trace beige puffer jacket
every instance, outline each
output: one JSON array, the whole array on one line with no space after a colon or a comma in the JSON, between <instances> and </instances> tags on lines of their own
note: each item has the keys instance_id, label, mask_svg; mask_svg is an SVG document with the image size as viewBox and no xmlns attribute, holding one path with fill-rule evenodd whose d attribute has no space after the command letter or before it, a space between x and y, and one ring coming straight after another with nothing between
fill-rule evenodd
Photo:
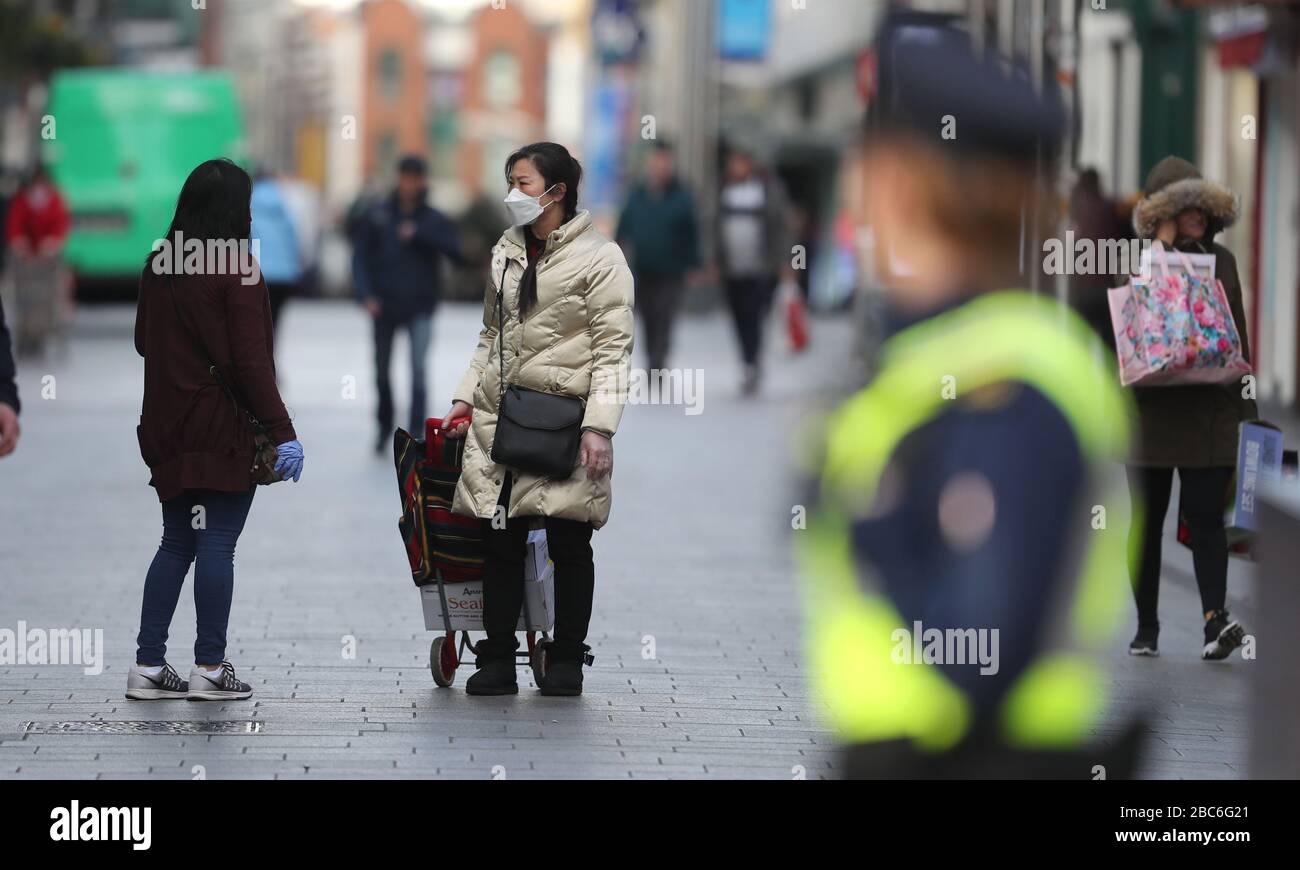
<instances>
[{"instance_id":1,"label":"beige puffer jacket","mask_svg":"<svg viewBox=\"0 0 1300 870\"><path fill-rule=\"evenodd\" d=\"M583 397L587 402L582 426L613 437L626 402L630 357L634 339L633 278L619 246L592 228L589 211L581 211L549 236L537 267L537 303L521 324L517 289L528 262L521 228L507 229L493 250L490 282L486 290L482 328L471 364L452 398L473 405L473 421L467 434L462 470L455 494L453 513L491 518L508 470L490 459L502 382L498 365L496 292L504 268L505 325L504 358L506 382L537 390ZM591 522L597 529L607 522L611 504L611 477L591 482L580 464L568 478L545 478L519 471L513 481L507 516L550 516Z\"/></svg>"}]
</instances>

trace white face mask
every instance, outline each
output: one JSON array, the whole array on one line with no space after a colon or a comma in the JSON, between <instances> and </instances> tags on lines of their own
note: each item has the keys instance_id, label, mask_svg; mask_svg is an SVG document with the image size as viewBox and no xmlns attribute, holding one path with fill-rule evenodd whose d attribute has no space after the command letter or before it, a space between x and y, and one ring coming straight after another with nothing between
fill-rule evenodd
<instances>
[{"instance_id":1,"label":"white face mask","mask_svg":"<svg viewBox=\"0 0 1300 870\"><path fill-rule=\"evenodd\" d=\"M503 200L508 212L513 226L526 226L535 222L554 201L543 207L540 203L540 199L556 187L553 185L537 197L528 195L518 188L513 188Z\"/></svg>"}]
</instances>

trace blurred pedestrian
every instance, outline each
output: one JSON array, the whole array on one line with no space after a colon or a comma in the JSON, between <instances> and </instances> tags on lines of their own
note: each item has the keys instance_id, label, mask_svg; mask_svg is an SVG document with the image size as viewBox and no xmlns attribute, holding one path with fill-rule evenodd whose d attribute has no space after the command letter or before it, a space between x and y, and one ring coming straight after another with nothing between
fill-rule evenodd
<instances>
[{"instance_id":1,"label":"blurred pedestrian","mask_svg":"<svg viewBox=\"0 0 1300 870\"><path fill-rule=\"evenodd\" d=\"M738 338L743 366L742 393L747 396L757 393L761 378L761 356L764 326L772 304L778 282L794 282L792 242L788 230L788 202L780 181L772 174L759 171L752 154L739 146L729 148L725 163L725 178L719 194L717 221L717 263Z\"/></svg>"},{"instance_id":2,"label":"blurred pedestrian","mask_svg":"<svg viewBox=\"0 0 1300 870\"><path fill-rule=\"evenodd\" d=\"M1085 326L1053 302L1010 287L1021 279L1018 258L1023 208L1051 188L1035 185L1036 154L1050 154L1059 140L1063 115L1052 92L1039 96L1026 79L1008 74L996 58L977 59L965 35L947 26L947 17L891 13L879 37L883 103L875 107L865 153L864 194L888 309L889 329L872 382L833 413L822 448L808 459L818 490L802 543L815 686L848 747L845 770L853 778L1086 777L1101 763L1114 778L1131 768L1131 745L1100 753L1087 746L1102 713L1107 680L1100 655L1123 615L1126 540L1119 520L1126 500L1120 465L1127 447L1124 398L1110 371L1094 362ZM950 106L960 107L958 136L946 138L942 119Z\"/></svg>"},{"instance_id":3,"label":"blurred pedestrian","mask_svg":"<svg viewBox=\"0 0 1300 870\"><path fill-rule=\"evenodd\" d=\"M280 313L287 299L297 291L302 275L302 265L298 235L284 192L277 177L263 168L255 175L252 194L252 236L259 243L258 260L268 290L273 328L279 328Z\"/></svg>"},{"instance_id":4,"label":"blurred pedestrian","mask_svg":"<svg viewBox=\"0 0 1300 870\"><path fill-rule=\"evenodd\" d=\"M6 217L6 235L11 253L25 257L55 255L60 253L69 233L70 221L65 201L44 166L37 166L9 205Z\"/></svg>"},{"instance_id":5,"label":"blurred pedestrian","mask_svg":"<svg viewBox=\"0 0 1300 870\"><path fill-rule=\"evenodd\" d=\"M274 472L283 479L300 479L303 450L276 386L272 330L268 291L251 264L227 255L206 263L197 275L180 266L180 253L167 259L161 246L150 255L141 274L134 346L144 359L144 395L138 435L139 447L162 507L163 536L145 580L136 662L128 674L127 699L189 698L193 700L246 699L253 693L225 657L234 576L232 559L256 490L253 469L260 455L249 415L259 420L275 450ZM223 158L200 163L185 180L165 242L178 238L247 246L250 236L251 179L240 167ZM169 628L190 563L195 565L194 593L197 623L193 668L186 682L164 658Z\"/></svg>"},{"instance_id":6,"label":"blurred pedestrian","mask_svg":"<svg viewBox=\"0 0 1300 870\"><path fill-rule=\"evenodd\" d=\"M493 254L502 226L506 225L507 216L499 196L490 195L480 190L473 197L469 205L456 222L464 263L455 273L454 296L457 300L479 301L484 286L489 280Z\"/></svg>"},{"instance_id":7,"label":"blurred pedestrian","mask_svg":"<svg viewBox=\"0 0 1300 870\"><path fill-rule=\"evenodd\" d=\"M300 265L299 277L294 288L294 296L315 296L320 294L320 260L324 237L325 208L319 189L313 184L290 175L278 174L276 180L292 224L298 245Z\"/></svg>"},{"instance_id":8,"label":"blurred pedestrian","mask_svg":"<svg viewBox=\"0 0 1300 870\"><path fill-rule=\"evenodd\" d=\"M1108 250L1104 246L1116 242L1126 242L1134 236L1131 225L1123 216L1120 204L1103 194L1099 173L1090 167L1081 171L1070 196L1069 208L1070 226L1077 244L1081 241L1091 241L1098 252ZM1088 324L1112 354L1116 351L1107 292L1115 282L1106 269L1098 268L1090 274L1082 274L1070 269L1069 288L1070 304Z\"/></svg>"},{"instance_id":9,"label":"blurred pedestrian","mask_svg":"<svg viewBox=\"0 0 1300 870\"><path fill-rule=\"evenodd\" d=\"M678 175L672 146L664 140L655 140L646 158L643 178L631 188L619 218L615 238L623 248L635 278L636 305L645 335L648 369L652 371L666 369L673 327L681 302L687 275L701 266L699 231L692 193Z\"/></svg>"},{"instance_id":10,"label":"blurred pedestrian","mask_svg":"<svg viewBox=\"0 0 1300 870\"><path fill-rule=\"evenodd\" d=\"M1140 626L1129 648L1133 655L1157 656L1159 627L1157 610L1164 523L1170 499L1175 468L1180 482L1180 509L1187 522L1204 623L1202 657L1214 660L1226 658L1244 639L1244 628L1226 610L1228 547L1223 515L1236 465L1240 422L1258 419L1256 402L1239 383L1134 388L1140 434L1130 472L1135 504L1145 504L1142 524L1133 526L1134 546L1142 554L1134 589ZM1236 199L1230 191L1204 178L1189 161L1170 155L1151 168L1133 219L1141 238L1158 240L1168 249L1215 256L1215 276L1222 282L1241 340L1243 356L1250 361L1251 351L1241 285L1233 253L1213 239L1237 218Z\"/></svg>"},{"instance_id":11,"label":"blurred pedestrian","mask_svg":"<svg viewBox=\"0 0 1300 870\"><path fill-rule=\"evenodd\" d=\"M483 320L476 350L444 420L473 419L455 426L453 436L468 434L453 506L455 513L481 518L486 549L483 622L488 637L477 644L477 672L467 683L467 693L478 695L516 694L515 628L522 607L527 535L534 518L541 518L554 567L555 637L547 649L547 669L540 688L547 695L580 695L583 665L591 662L587 637L593 602L595 575L591 537L609 519L614 438L626 398L628 368L634 337L633 278L619 247L594 229L589 211L577 209L581 166L562 145L546 142L525 146L508 157L505 169L509 193L505 200L513 225L500 237L485 298ZM571 474L545 474L509 466L501 456L504 419L513 421L514 453L550 454L558 430L581 436Z\"/></svg>"},{"instance_id":12,"label":"blurred pedestrian","mask_svg":"<svg viewBox=\"0 0 1300 870\"><path fill-rule=\"evenodd\" d=\"M374 451L381 452L387 447L393 431L394 409L389 369L396 332L405 330L409 339L412 394L408 418L411 432L423 432L426 409L427 380L426 361L432 335L432 316L441 294L441 257L463 263L455 227L449 219L427 203L426 161L418 155L408 155L399 160L396 186L392 194L365 213L357 222L353 256L353 271L358 299L373 319L379 428Z\"/></svg>"},{"instance_id":13,"label":"blurred pedestrian","mask_svg":"<svg viewBox=\"0 0 1300 870\"><path fill-rule=\"evenodd\" d=\"M21 409L17 384L11 337L5 319L3 305L0 301L0 458L8 455L14 451L20 435L20 429L18 417Z\"/></svg>"},{"instance_id":14,"label":"blurred pedestrian","mask_svg":"<svg viewBox=\"0 0 1300 870\"><path fill-rule=\"evenodd\" d=\"M384 196L374 179L367 179L362 188L347 208L342 221L344 234L350 244L355 248L368 230L368 214L383 201Z\"/></svg>"},{"instance_id":15,"label":"blurred pedestrian","mask_svg":"<svg viewBox=\"0 0 1300 870\"><path fill-rule=\"evenodd\" d=\"M5 228L0 233L0 277L4 276L9 260L9 241L7 229L7 222L9 211L20 186L20 178L18 174L0 165L0 228Z\"/></svg>"},{"instance_id":16,"label":"blurred pedestrian","mask_svg":"<svg viewBox=\"0 0 1300 870\"><path fill-rule=\"evenodd\" d=\"M44 166L37 166L9 205L5 220L5 232L12 264L17 331L15 344L19 355L41 352L46 339L59 323L66 300L67 286L62 267L61 253L70 231L69 214L63 197Z\"/></svg>"}]
</instances>

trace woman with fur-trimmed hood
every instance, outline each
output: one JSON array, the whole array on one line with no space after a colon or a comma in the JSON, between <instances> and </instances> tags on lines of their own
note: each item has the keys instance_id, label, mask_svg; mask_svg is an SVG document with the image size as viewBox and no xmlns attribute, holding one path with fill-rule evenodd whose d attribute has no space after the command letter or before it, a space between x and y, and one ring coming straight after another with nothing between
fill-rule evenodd
<instances>
[{"instance_id":1,"label":"woman with fur-trimmed hood","mask_svg":"<svg viewBox=\"0 0 1300 870\"><path fill-rule=\"evenodd\" d=\"M1140 435L1130 470L1131 490L1144 496L1142 531L1141 560L1134 588L1140 626L1129 650L1134 655L1157 655L1158 620L1157 609L1162 534L1175 468L1180 480L1180 506L1189 528L1196 576L1205 620L1203 659L1225 659L1242 641L1245 631L1225 610L1228 549L1223 520L1226 495L1236 464L1239 422L1258 418L1255 400L1246 396L1245 384L1134 387ZM1148 175L1143 196L1134 209L1134 224L1140 236L1183 252L1214 255L1216 276L1222 282L1248 361L1251 354L1241 286L1234 255L1213 238L1237 219L1237 198L1226 188L1202 178L1194 164L1171 155L1158 162ZM1134 497L1135 517L1140 502Z\"/></svg>"}]
</instances>

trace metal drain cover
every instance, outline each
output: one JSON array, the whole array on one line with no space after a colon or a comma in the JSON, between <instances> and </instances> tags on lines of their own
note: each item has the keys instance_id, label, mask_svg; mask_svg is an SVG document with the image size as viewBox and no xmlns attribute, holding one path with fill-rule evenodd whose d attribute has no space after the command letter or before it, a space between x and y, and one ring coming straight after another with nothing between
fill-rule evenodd
<instances>
[{"instance_id":1,"label":"metal drain cover","mask_svg":"<svg viewBox=\"0 0 1300 870\"><path fill-rule=\"evenodd\" d=\"M263 731L264 722L251 720L233 721L136 720L108 721L104 720L82 720L55 722L24 722L19 725L18 732L28 734L61 734L84 733L113 734L255 734Z\"/></svg>"}]
</instances>

